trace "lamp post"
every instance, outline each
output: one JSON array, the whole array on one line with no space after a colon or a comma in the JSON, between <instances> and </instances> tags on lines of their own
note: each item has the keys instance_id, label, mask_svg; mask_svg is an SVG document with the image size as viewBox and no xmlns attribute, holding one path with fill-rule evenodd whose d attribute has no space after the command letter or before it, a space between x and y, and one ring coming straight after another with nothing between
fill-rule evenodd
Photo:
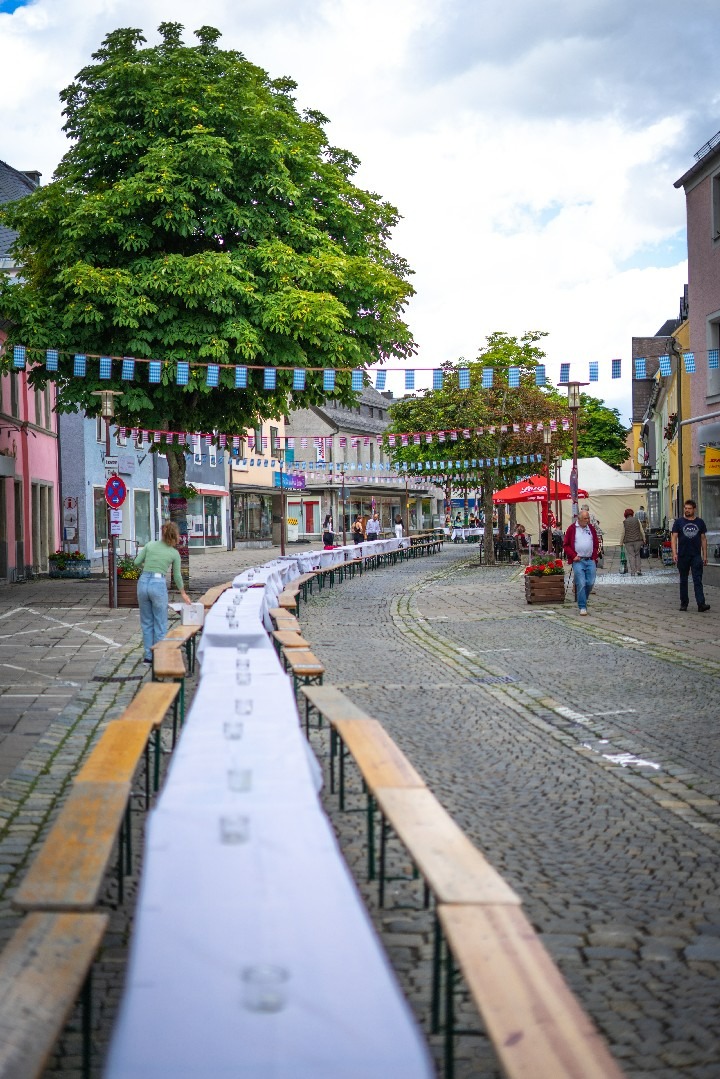
<instances>
[{"instance_id":1,"label":"lamp post","mask_svg":"<svg viewBox=\"0 0 720 1079\"><path fill-rule=\"evenodd\" d=\"M343 546L347 546L346 523L346 507L345 484L345 460L343 460L341 472L341 510L342 522Z\"/></svg>"},{"instance_id":2,"label":"lamp post","mask_svg":"<svg viewBox=\"0 0 720 1079\"><path fill-rule=\"evenodd\" d=\"M570 382L567 384L568 398L568 404L571 411L572 419L573 445L573 462L570 479L570 483L572 503L573 521L577 520L579 510L578 501L577 435L577 417L581 402L580 387L588 383Z\"/></svg>"},{"instance_id":3,"label":"lamp post","mask_svg":"<svg viewBox=\"0 0 720 1079\"><path fill-rule=\"evenodd\" d=\"M554 472L556 488L555 501L555 515L559 526L562 531L562 503L559 497L558 486L560 478L560 473L562 462L562 457L558 455L554 461Z\"/></svg>"},{"instance_id":4,"label":"lamp post","mask_svg":"<svg viewBox=\"0 0 720 1079\"><path fill-rule=\"evenodd\" d=\"M280 470L280 487L281 507L280 522L281 526L280 539L281 557L284 557L286 552L285 545L286 515L286 499L284 479L284 467L285 449L281 448L279 442L275 442L274 452L278 459Z\"/></svg>"},{"instance_id":5,"label":"lamp post","mask_svg":"<svg viewBox=\"0 0 720 1079\"><path fill-rule=\"evenodd\" d=\"M115 563L115 540L111 533L110 505L106 503L106 521L108 544L109 608L117 608L117 585ZM114 396L121 396L121 391L106 390L92 392L94 396L100 396L100 414L105 422L105 449L106 457L110 457L110 421L114 416Z\"/></svg>"},{"instance_id":6,"label":"lamp post","mask_svg":"<svg viewBox=\"0 0 720 1079\"><path fill-rule=\"evenodd\" d=\"M546 480L546 518L547 540L547 547L548 553L550 552L552 535L550 524L551 487L550 464L550 452L552 440L552 431L549 425L543 426L543 440L545 448Z\"/></svg>"}]
</instances>

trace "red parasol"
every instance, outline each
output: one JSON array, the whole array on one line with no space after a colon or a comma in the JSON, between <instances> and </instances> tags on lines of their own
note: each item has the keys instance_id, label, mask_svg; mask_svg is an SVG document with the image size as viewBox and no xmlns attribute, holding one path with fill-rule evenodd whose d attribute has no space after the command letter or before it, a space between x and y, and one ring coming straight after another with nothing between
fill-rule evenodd
<instances>
[{"instance_id":1,"label":"red parasol","mask_svg":"<svg viewBox=\"0 0 720 1079\"><path fill-rule=\"evenodd\" d=\"M498 504L529 502L546 502L548 497L547 492L547 483L544 477L535 475L493 494L493 503ZM562 500L570 500L572 496L571 490L568 485L550 480L550 501L554 501L556 497ZM588 498L588 493L580 488L577 493L578 498Z\"/></svg>"}]
</instances>

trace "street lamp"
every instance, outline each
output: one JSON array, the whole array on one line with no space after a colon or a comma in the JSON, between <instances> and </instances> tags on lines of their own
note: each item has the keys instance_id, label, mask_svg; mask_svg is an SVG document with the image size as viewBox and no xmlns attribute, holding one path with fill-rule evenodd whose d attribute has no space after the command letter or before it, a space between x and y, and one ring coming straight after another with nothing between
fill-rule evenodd
<instances>
[{"instance_id":1,"label":"street lamp","mask_svg":"<svg viewBox=\"0 0 720 1079\"><path fill-rule=\"evenodd\" d=\"M560 474L562 463L562 457L559 455L555 457L554 464L554 472L556 488L555 501L555 516L560 528L562 529L562 503L559 497L558 487L560 479Z\"/></svg>"},{"instance_id":2,"label":"street lamp","mask_svg":"<svg viewBox=\"0 0 720 1079\"><path fill-rule=\"evenodd\" d=\"M552 442L552 431L549 425L543 426L543 440L545 448L546 480L546 518L547 540L547 548L549 554L551 545L550 508L550 450Z\"/></svg>"},{"instance_id":3,"label":"street lamp","mask_svg":"<svg viewBox=\"0 0 720 1079\"><path fill-rule=\"evenodd\" d=\"M110 516L110 506L106 503L106 521L108 544L109 608L117 608L117 585L115 565L115 540L111 533L112 526ZM114 396L121 396L123 392L107 389L99 391L93 391L93 396L100 397L100 414L105 422L105 446L106 458L110 456L110 420L115 416L114 405Z\"/></svg>"},{"instance_id":4,"label":"street lamp","mask_svg":"<svg viewBox=\"0 0 720 1079\"><path fill-rule=\"evenodd\" d=\"M343 460L341 472L341 509L342 520L343 546L347 546L346 523L346 505L345 482L345 466L346 462L344 458Z\"/></svg>"},{"instance_id":5,"label":"street lamp","mask_svg":"<svg viewBox=\"0 0 720 1079\"><path fill-rule=\"evenodd\" d=\"M284 470L285 449L280 446L279 442L276 441L273 452L279 461L280 471L281 521L280 519L281 526L280 539L281 557L285 556L286 501L284 478Z\"/></svg>"},{"instance_id":6,"label":"street lamp","mask_svg":"<svg viewBox=\"0 0 720 1079\"><path fill-rule=\"evenodd\" d=\"M581 402L580 387L588 384L577 382L568 382L567 386L568 396L568 403L572 416L573 446L573 463L570 478L570 483L572 503L573 521L577 519L579 509L578 504L578 479L577 456L577 417Z\"/></svg>"}]
</instances>

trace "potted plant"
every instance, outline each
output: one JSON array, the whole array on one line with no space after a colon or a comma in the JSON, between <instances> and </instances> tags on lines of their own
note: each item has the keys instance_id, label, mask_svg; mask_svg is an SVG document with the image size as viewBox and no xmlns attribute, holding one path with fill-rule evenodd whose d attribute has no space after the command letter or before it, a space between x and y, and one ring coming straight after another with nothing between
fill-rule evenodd
<instances>
[{"instance_id":1,"label":"potted plant","mask_svg":"<svg viewBox=\"0 0 720 1079\"><path fill-rule=\"evenodd\" d=\"M60 549L49 555L49 577L54 578L86 578L90 576L91 566L91 560L86 558L81 551L68 551Z\"/></svg>"},{"instance_id":2,"label":"potted plant","mask_svg":"<svg viewBox=\"0 0 720 1079\"><path fill-rule=\"evenodd\" d=\"M117 607L138 607L137 588L137 582L142 571L140 566L135 565L132 556L126 555L118 559L116 566L117 588Z\"/></svg>"},{"instance_id":3,"label":"potted plant","mask_svg":"<svg viewBox=\"0 0 720 1079\"><path fill-rule=\"evenodd\" d=\"M552 558L548 555L534 556L532 563L526 567L524 574L526 603L564 603L565 591L565 582L563 562L559 559Z\"/></svg>"}]
</instances>

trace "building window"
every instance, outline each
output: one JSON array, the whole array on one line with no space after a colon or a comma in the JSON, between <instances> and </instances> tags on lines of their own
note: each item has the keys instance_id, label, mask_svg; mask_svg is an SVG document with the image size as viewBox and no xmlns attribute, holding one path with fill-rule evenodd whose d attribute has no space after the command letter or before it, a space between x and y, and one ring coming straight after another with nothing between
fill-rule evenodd
<instances>
[{"instance_id":1,"label":"building window","mask_svg":"<svg viewBox=\"0 0 720 1079\"><path fill-rule=\"evenodd\" d=\"M276 454L279 448L279 443L278 428L271 425L270 430L270 442L271 454Z\"/></svg>"},{"instance_id":2,"label":"building window","mask_svg":"<svg viewBox=\"0 0 720 1079\"><path fill-rule=\"evenodd\" d=\"M11 415L14 417L19 417L19 385L18 381L19 377L17 372L13 371L10 376L11 406Z\"/></svg>"},{"instance_id":3,"label":"building window","mask_svg":"<svg viewBox=\"0 0 720 1079\"><path fill-rule=\"evenodd\" d=\"M202 447L200 439L195 439L193 443L193 459L194 463L198 465L202 463Z\"/></svg>"},{"instance_id":4,"label":"building window","mask_svg":"<svg viewBox=\"0 0 720 1079\"><path fill-rule=\"evenodd\" d=\"M93 487L93 494L94 536L95 550L107 544L107 506L103 487Z\"/></svg>"},{"instance_id":5,"label":"building window","mask_svg":"<svg viewBox=\"0 0 720 1079\"><path fill-rule=\"evenodd\" d=\"M52 410L51 387L49 383L44 387L45 407L45 426L47 430L52 430Z\"/></svg>"},{"instance_id":6,"label":"building window","mask_svg":"<svg viewBox=\"0 0 720 1079\"><path fill-rule=\"evenodd\" d=\"M41 427L43 426L43 399L42 390L39 388L35 388L34 392L35 406L35 422L36 426Z\"/></svg>"},{"instance_id":7,"label":"building window","mask_svg":"<svg viewBox=\"0 0 720 1079\"><path fill-rule=\"evenodd\" d=\"M263 452L262 433L262 426L254 428L255 440L255 453L261 456Z\"/></svg>"},{"instance_id":8,"label":"building window","mask_svg":"<svg viewBox=\"0 0 720 1079\"><path fill-rule=\"evenodd\" d=\"M127 443L127 438L126 434L120 434L120 428L115 428L115 436L116 442L119 447L125 447Z\"/></svg>"},{"instance_id":9,"label":"building window","mask_svg":"<svg viewBox=\"0 0 720 1079\"><path fill-rule=\"evenodd\" d=\"M712 237L714 241L720 239L720 172L712 177Z\"/></svg>"},{"instance_id":10,"label":"building window","mask_svg":"<svg viewBox=\"0 0 720 1079\"><path fill-rule=\"evenodd\" d=\"M720 348L720 316L716 313L708 321L708 330L707 337L709 349L716 349ZM720 369L709 368L707 372L707 398L720 396Z\"/></svg>"},{"instance_id":11,"label":"building window","mask_svg":"<svg viewBox=\"0 0 720 1079\"><path fill-rule=\"evenodd\" d=\"M145 546L149 541L151 537L150 522L150 492L147 490L136 490L134 492L134 521L135 529L134 533L136 542L140 546Z\"/></svg>"},{"instance_id":12,"label":"building window","mask_svg":"<svg viewBox=\"0 0 720 1079\"><path fill-rule=\"evenodd\" d=\"M209 447L208 453L209 459L209 465L212 467L216 467L217 463L217 449L214 444Z\"/></svg>"}]
</instances>

